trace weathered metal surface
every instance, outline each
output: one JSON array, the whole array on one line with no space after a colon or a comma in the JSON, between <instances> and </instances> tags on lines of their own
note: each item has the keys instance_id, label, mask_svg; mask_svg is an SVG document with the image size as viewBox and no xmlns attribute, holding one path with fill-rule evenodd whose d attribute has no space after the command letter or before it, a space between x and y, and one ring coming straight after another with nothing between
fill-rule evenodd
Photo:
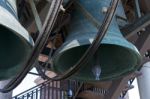
<instances>
[{"instance_id":1,"label":"weathered metal surface","mask_svg":"<svg viewBox=\"0 0 150 99\"><path fill-rule=\"evenodd\" d=\"M32 39L30 35L28 33L21 25L18 20L17 10L16 5L16 0L0 0L0 47L1 45L0 52L0 79L6 79L16 75L22 68L22 66L26 61L31 51L34 44Z\"/></svg>"},{"instance_id":2,"label":"weathered metal surface","mask_svg":"<svg viewBox=\"0 0 150 99\"><path fill-rule=\"evenodd\" d=\"M114 17L112 22L108 30L106 35L103 40L102 39L101 45L98 49L96 55L97 53L99 64L102 68L102 72L99 80L108 80L115 79L119 77L121 77L129 73L134 71L138 68L140 60L140 56L135 46L130 43L123 37L121 32L120 31L117 23L115 17ZM76 64L76 63L81 57L84 53L88 47L93 41L96 35L98 30L92 22L87 18L82 14L84 14L80 9L76 8L72 12L72 18L69 25L68 30L69 35L68 36L65 43L57 50L56 54L53 59L53 67L55 71L61 74ZM109 6L111 0L99 1L93 0L95 1L90 1L90 0L86 2L81 0L80 0L76 2L78 3L86 9L93 17L94 18L101 23L103 22L105 15L102 10L104 6ZM73 79L84 81L96 81L95 77L92 71L92 70L96 63L96 56L93 56L88 63L84 64L84 68L81 68L78 73L72 76L72 80ZM118 6L118 10L121 9L122 6Z\"/></svg>"},{"instance_id":3,"label":"weathered metal surface","mask_svg":"<svg viewBox=\"0 0 150 99\"><path fill-rule=\"evenodd\" d=\"M132 23L128 25L121 29L123 33L124 36L128 39L134 35L138 32L142 31L143 28L147 27L150 23L150 13L147 14L142 17L138 19Z\"/></svg>"}]
</instances>

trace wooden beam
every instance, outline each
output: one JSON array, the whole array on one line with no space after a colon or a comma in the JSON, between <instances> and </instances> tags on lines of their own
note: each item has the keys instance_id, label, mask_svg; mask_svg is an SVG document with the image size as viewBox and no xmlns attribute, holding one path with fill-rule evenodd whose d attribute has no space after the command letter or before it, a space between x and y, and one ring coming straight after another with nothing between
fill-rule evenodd
<instances>
[{"instance_id":1,"label":"wooden beam","mask_svg":"<svg viewBox=\"0 0 150 99\"><path fill-rule=\"evenodd\" d=\"M127 76L126 77L115 80L113 82L110 88L109 89L108 95L107 93L104 98L105 99L118 99L121 93L125 87L128 81L131 77L131 74Z\"/></svg>"},{"instance_id":2,"label":"wooden beam","mask_svg":"<svg viewBox=\"0 0 150 99\"><path fill-rule=\"evenodd\" d=\"M146 29L146 31L142 33L140 37L138 39L135 44L140 51L142 58L142 60L141 65L142 65L147 62L150 61L150 59L149 58L144 56L148 49L149 51L150 47L150 27L149 25Z\"/></svg>"},{"instance_id":3,"label":"wooden beam","mask_svg":"<svg viewBox=\"0 0 150 99\"><path fill-rule=\"evenodd\" d=\"M143 28L147 27L150 23L150 13L149 13L144 16L138 19L134 22L133 23L128 25L121 29L121 31L122 31L124 36L128 39L134 35L138 32L142 30Z\"/></svg>"}]
</instances>

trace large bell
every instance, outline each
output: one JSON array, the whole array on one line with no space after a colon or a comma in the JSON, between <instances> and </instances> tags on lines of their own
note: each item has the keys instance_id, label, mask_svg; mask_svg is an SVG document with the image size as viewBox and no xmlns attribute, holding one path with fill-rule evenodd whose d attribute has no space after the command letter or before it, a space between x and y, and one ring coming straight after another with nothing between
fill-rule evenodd
<instances>
[{"instance_id":1,"label":"large bell","mask_svg":"<svg viewBox=\"0 0 150 99\"><path fill-rule=\"evenodd\" d=\"M135 71L138 67L139 69L139 65L141 58L141 57L136 47L125 39L120 31L115 17L114 17L110 26L107 32L107 33L101 43L101 44L96 53L90 61L81 68L79 72L72 76L72 79L75 79L81 81L93 81L110 80L118 78L128 74L129 73ZM56 53L55 57L53 59L53 67L55 71L59 73L63 73L76 63L81 57L90 45L95 37L98 31L98 29L84 16L82 11L76 8L72 12L72 19L69 25L68 33L70 33L66 41L60 48ZM97 20L98 20L101 24L103 20L105 15L102 10L104 7L108 7L111 1L112 0L77 0L78 3L83 7ZM123 6L119 6L118 9L116 10L120 10L123 8L119 8ZM123 13L125 11L118 11Z\"/></svg>"},{"instance_id":2,"label":"large bell","mask_svg":"<svg viewBox=\"0 0 150 99\"><path fill-rule=\"evenodd\" d=\"M16 0L0 0L0 80L7 79L16 75L21 69L28 57L31 51L33 45L33 41L32 39L28 33L21 25L18 21L17 11L16 4Z\"/></svg>"}]
</instances>

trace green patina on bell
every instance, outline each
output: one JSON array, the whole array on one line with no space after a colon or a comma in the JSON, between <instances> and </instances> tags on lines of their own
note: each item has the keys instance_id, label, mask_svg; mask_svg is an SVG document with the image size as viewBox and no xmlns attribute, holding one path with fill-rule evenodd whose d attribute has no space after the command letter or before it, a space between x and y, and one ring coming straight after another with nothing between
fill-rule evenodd
<instances>
[{"instance_id":1,"label":"green patina on bell","mask_svg":"<svg viewBox=\"0 0 150 99\"><path fill-rule=\"evenodd\" d=\"M17 10L16 4L16 0L0 0L0 80L2 80L10 78L16 75L21 69L28 57L31 51L33 45L33 41L29 34L28 33L21 25L18 21Z\"/></svg>"},{"instance_id":2,"label":"green patina on bell","mask_svg":"<svg viewBox=\"0 0 150 99\"><path fill-rule=\"evenodd\" d=\"M115 17L114 17L105 37L103 39L99 48L96 53L90 61L81 68L79 72L72 76L72 79L75 79L81 81L91 81L91 82L95 81L110 80L118 78L126 75L138 69L139 68L139 64L141 60L141 58L140 54L135 46L127 41L122 35L120 31L117 23ZM69 35L65 42L56 53L55 57L53 59L53 67L55 71L59 73L63 73L76 63L81 57L90 45L95 37L98 31L98 29L86 18L85 17L81 11L75 8L73 12L72 10L72 19L69 25L69 27L68 31ZM108 7L111 1L112 0L77 0L79 4L83 7L97 20L101 23L103 21L105 14L101 11L103 7ZM123 10L122 13L124 12Z\"/></svg>"}]
</instances>

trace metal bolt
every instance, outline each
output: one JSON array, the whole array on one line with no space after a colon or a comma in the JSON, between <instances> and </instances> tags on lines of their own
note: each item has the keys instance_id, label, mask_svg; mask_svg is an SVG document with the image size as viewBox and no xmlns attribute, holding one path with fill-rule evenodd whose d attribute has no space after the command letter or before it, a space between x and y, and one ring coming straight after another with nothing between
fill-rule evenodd
<instances>
[{"instance_id":1,"label":"metal bolt","mask_svg":"<svg viewBox=\"0 0 150 99\"><path fill-rule=\"evenodd\" d=\"M147 51L144 56L150 58L150 52L148 51Z\"/></svg>"},{"instance_id":2,"label":"metal bolt","mask_svg":"<svg viewBox=\"0 0 150 99\"><path fill-rule=\"evenodd\" d=\"M62 4L60 7L60 8L64 13L66 10L63 6Z\"/></svg>"},{"instance_id":3,"label":"metal bolt","mask_svg":"<svg viewBox=\"0 0 150 99\"><path fill-rule=\"evenodd\" d=\"M102 7L102 13L105 13L103 14L107 13L108 9L108 7Z\"/></svg>"},{"instance_id":4,"label":"metal bolt","mask_svg":"<svg viewBox=\"0 0 150 99\"><path fill-rule=\"evenodd\" d=\"M141 31L144 32L147 30L144 28L142 28Z\"/></svg>"},{"instance_id":5,"label":"metal bolt","mask_svg":"<svg viewBox=\"0 0 150 99\"><path fill-rule=\"evenodd\" d=\"M137 35L140 36L141 34L141 32L137 32Z\"/></svg>"}]
</instances>

